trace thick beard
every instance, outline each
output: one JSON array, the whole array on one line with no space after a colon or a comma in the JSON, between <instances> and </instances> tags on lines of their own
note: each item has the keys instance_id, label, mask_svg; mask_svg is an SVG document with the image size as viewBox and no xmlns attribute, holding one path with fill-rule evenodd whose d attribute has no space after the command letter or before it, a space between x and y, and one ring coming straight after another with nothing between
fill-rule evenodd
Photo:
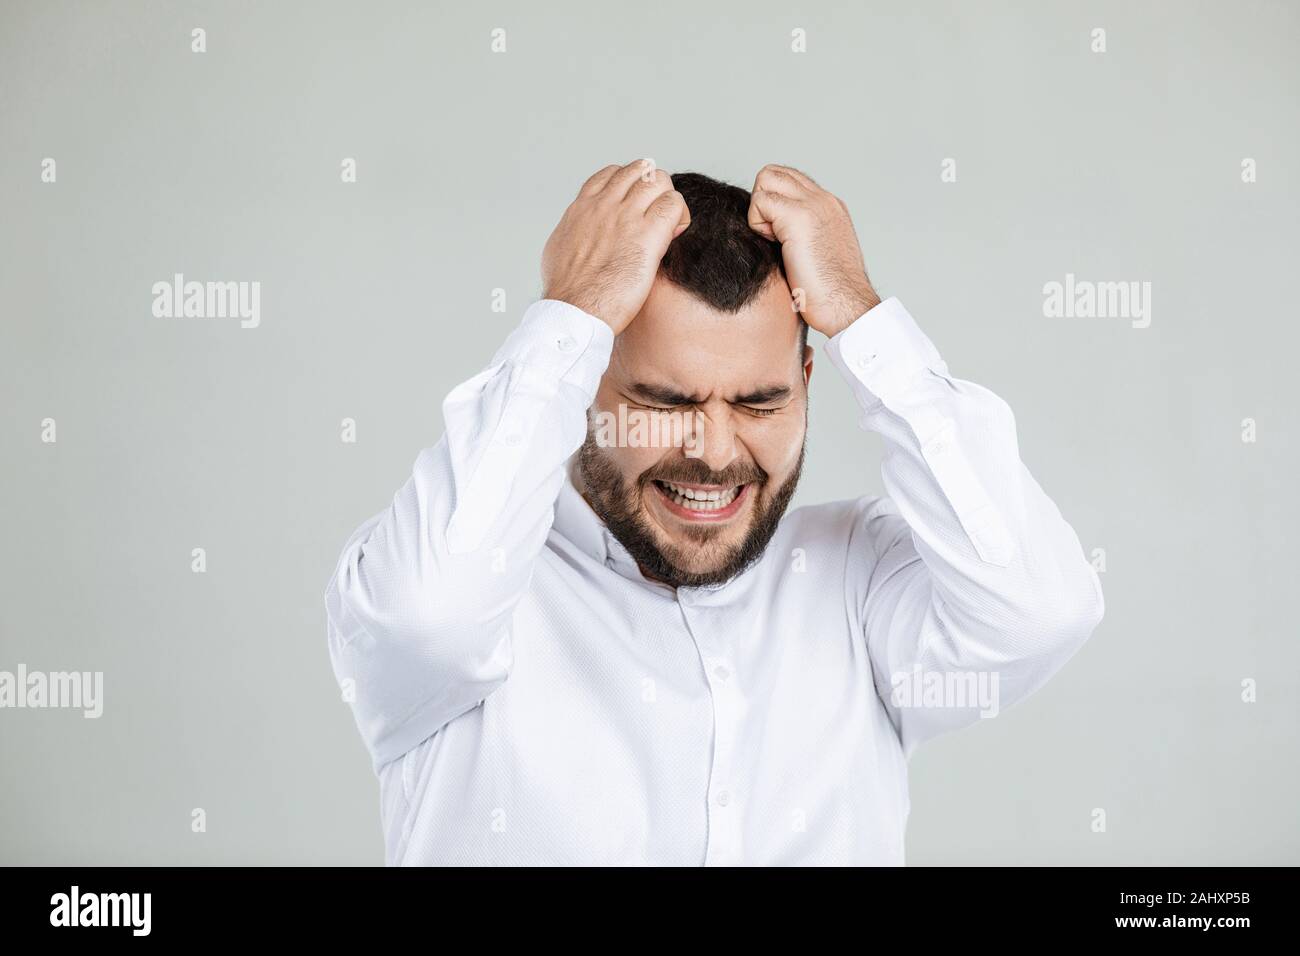
<instances>
[{"instance_id":1,"label":"thick beard","mask_svg":"<svg viewBox=\"0 0 1300 956\"><path fill-rule=\"evenodd\" d=\"M767 503L757 511L743 540L731 548L719 568L705 572L689 572L678 564L689 549L671 545L660 545L641 507L646 486L657 476L647 472L638 477L630 487L624 484L621 473L604 453L590 432L579 452L578 464L586 498L593 510L638 564L645 576L675 587L698 587L722 584L741 574L761 556L775 533L794 493L802 470L806 448L806 435L794 470ZM752 475L734 476L740 480L717 479L698 459L686 459L697 467L695 477L689 477L679 468L672 473L680 480L700 483L735 484L748 480L753 483L748 494L757 495L766 487L766 474L757 482ZM702 544L711 540L719 529L702 525L685 530L687 537Z\"/></svg>"}]
</instances>

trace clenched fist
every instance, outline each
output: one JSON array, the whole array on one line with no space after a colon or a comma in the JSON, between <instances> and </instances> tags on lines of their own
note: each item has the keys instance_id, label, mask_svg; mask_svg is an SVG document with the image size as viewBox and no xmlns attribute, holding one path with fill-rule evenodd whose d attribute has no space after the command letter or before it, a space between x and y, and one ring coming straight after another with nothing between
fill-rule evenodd
<instances>
[{"instance_id":1,"label":"clenched fist","mask_svg":"<svg viewBox=\"0 0 1300 956\"><path fill-rule=\"evenodd\" d=\"M672 240L687 228L691 220L683 196L674 190L669 176L645 159L622 166L609 165L587 180L546 243L542 259L543 297L567 302L606 322L618 335L639 312L649 294L663 256Z\"/></svg>"},{"instance_id":2,"label":"clenched fist","mask_svg":"<svg viewBox=\"0 0 1300 956\"><path fill-rule=\"evenodd\" d=\"M751 227L763 236L780 242L787 279L799 305L799 293L802 289L801 314L809 326L831 338L881 301L869 281L852 220L844 203L795 168L769 164L759 171L752 192L748 219Z\"/></svg>"}]
</instances>

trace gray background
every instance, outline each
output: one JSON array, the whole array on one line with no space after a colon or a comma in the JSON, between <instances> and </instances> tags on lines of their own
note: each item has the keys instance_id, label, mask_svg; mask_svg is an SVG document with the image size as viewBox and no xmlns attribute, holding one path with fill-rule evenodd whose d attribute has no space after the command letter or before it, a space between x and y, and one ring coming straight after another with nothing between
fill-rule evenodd
<instances>
[{"instance_id":1,"label":"gray background","mask_svg":"<svg viewBox=\"0 0 1300 956\"><path fill-rule=\"evenodd\" d=\"M382 863L377 787L328 665L321 593L351 529L388 503L422 447L437 441L444 393L479 369L539 291L539 249L580 182L597 167L649 155L667 170L698 169L747 186L764 162L799 165L850 204L875 284L905 302L959 376L992 387L1016 409L1023 458L1091 550L1105 548L1107 617L1092 640L1044 691L998 718L928 744L913 757L909 863L1300 863L1295 529L1294 280L1299 243L1296 5L1287 3L692 3L530 4L6 2L0 9L0 589L0 669L103 670L106 712L0 710L0 861L7 863ZM823 357L814 383L809 462L796 504L879 491L879 439L858 435L850 394ZM237 320L153 318L151 285L179 271L194 279L262 282L262 326L241 330ZM1093 280L1153 282L1153 321L1044 318L1042 286L1069 273ZM507 29L508 53L489 52L491 28ZM357 158L359 182L340 183L342 158ZM189 52L193 26L207 29L208 53ZM42 158L57 159L58 184L40 183ZM808 53L790 53L792 28L808 30ZM44 417L58 420L58 444L40 442ZM207 549L208 573L190 572L193 547ZM339 440L343 417L357 419L357 444ZM1108 52L1090 52L1092 28L1106 28ZM1258 161L1258 183L1241 182L1242 158ZM958 182L939 181L944 157L957 159ZM207 833L190 832L192 808L206 809ZM1246 677L1258 680L1258 703L1240 701ZM1258 421L1258 442L1240 440L1245 417ZM507 314L489 308L496 287L507 289ZM1090 831L1095 807L1107 810L1107 833Z\"/></svg>"}]
</instances>

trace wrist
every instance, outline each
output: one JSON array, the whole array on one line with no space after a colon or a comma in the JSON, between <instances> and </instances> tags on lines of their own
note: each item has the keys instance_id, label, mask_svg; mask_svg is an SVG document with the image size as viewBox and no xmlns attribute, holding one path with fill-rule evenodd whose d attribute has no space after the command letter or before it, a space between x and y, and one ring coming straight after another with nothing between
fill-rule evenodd
<instances>
[{"instance_id":1,"label":"wrist","mask_svg":"<svg viewBox=\"0 0 1300 956\"><path fill-rule=\"evenodd\" d=\"M620 330L607 314L608 310L603 307L599 302L589 296L552 289L544 289L542 295L544 299L558 301L572 306L610 326L616 334Z\"/></svg>"},{"instance_id":2,"label":"wrist","mask_svg":"<svg viewBox=\"0 0 1300 956\"><path fill-rule=\"evenodd\" d=\"M869 284L845 298L842 310L828 323L826 328L820 329L827 338L832 338L846 329L881 302L880 297Z\"/></svg>"}]
</instances>

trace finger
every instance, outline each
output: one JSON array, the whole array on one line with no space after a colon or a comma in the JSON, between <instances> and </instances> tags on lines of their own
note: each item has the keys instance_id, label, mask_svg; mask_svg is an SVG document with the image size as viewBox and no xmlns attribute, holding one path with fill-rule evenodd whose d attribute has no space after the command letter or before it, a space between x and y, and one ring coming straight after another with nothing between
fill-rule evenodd
<instances>
[{"instance_id":1,"label":"finger","mask_svg":"<svg viewBox=\"0 0 1300 956\"><path fill-rule=\"evenodd\" d=\"M751 201L747 216L750 227L769 240L778 241L777 220L781 212L783 196L756 185L751 194Z\"/></svg>"},{"instance_id":2,"label":"finger","mask_svg":"<svg viewBox=\"0 0 1300 956\"><path fill-rule=\"evenodd\" d=\"M763 237L773 241L779 241L773 220L776 214L778 189L794 189L798 184L792 178L778 174L770 163L761 169L756 176L751 193L751 201L748 212L748 221L751 228Z\"/></svg>"},{"instance_id":3,"label":"finger","mask_svg":"<svg viewBox=\"0 0 1300 956\"><path fill-rule=\"evenodd\" d=\"M625 201L644 213L662 195L673 190L673 184L670 176L662 170L656 169L649 178L642 177L633 182L628 191Z\"/></svg>"},{"instance_id":4,"label":"finger","mask_svg":"<svg viewBox=\"0 0 1300 956\"><path fill-rule=\"evenodd\" d=\"M772 224L764 218L763 214L755 202L751 200L748 216L749 226L758 234L769 240L776 241L776 237Z\"/></svg>"},{"instance_id":5,"label":"finger","mask_svg":"<svg viewBox=\"0 0 1300 956\"><path fill-rule=\"evenodd\" d=\"M611 164L599 170L587 179L579 191L579 196L588 196L593 195L601 191L612 177L621 167L615 164Z\"/></svg>"},{"instance_id":6,"label":"finger","mask_svg":"<svg viewBox=\"0 0 1300 956\"><path fill-rule=\"evenodd\" d=\"M783 196L793 201L803 198L807 195L807 190L795 179L770 166L767 166L760 170L755 179L751 193L761 191Z\"/></svg>"},{"instance_id":7,"label":"finger","mask_svg":"<svg viewBox=\"0 0 1300 956\"><path fill-rule=\"evenodd\" d=\"M777 164L768 164L764 169L769 170L781 177L792 180L804 188L810 190L815 190L821 188L808 175L793 167Z\"/></svg>"},{"instance_id":8,"label":"finger","mask_svg":"<svg viewBox=\"0 0 1300 956\"><path fill-rule=\"evenodd\" d=\"M683 197L680 207L680 213L678 222L674 229L673 236L674 239L681 235L690 225L692 220L689 208Z\"/></svg>"},{"instance_id":9,"label":"finger","mask_svg":"<svg viewBox=\"0 0 1300 956\"><path fill-rule=\"evenodd\" d=\"M605 194L621 200L626 196L631 187L643 178L651 179L657 168L652 159L638 159L620 168L612 175L602 191Z\"/></svg>"},{"instance_id":10,"label":"finger","mask_svg":"<svg viewBox=\"0 0 1300 956\"><path fill-rule=\"evenodd\" d=\"M655 230L659 232L664 240L664 249L671 239L675 238L689 226L691 219L685 200L681 193L673 189L658 196L650 205L645 213L645 217Z\"/></svg>"},{"instance_id":11,"label":"finger","mask_svg":"<svg viewBox=\"0 0 1300 956\"><path fill-rule=\"evenodd\" d=\"M760 170L755 179L755 188L784 194L794 198L808 195L810 191L802 182L779 167L769 165Z\"/></svg>"},{"instance_id":12,"label":"finger","mask_svg":"<svg viewBox=\"0 0 1300 956\"><path fill-rule=\"evenodd\" d=\"M748 224L753 230L769 240L775 240L775 234L771 223L767 218L762 207L759 202L760 189L756 186L751 192L751 200L747 214Z\"/></svg>"},{"instance_id":13,"label":"finger","mask_svg":"<svg viewBox=\"0 0 1300 956\"><path fill-rule=\"evenodd\" d=\"M782 242L788 221L799 208L799 204L786 195L759 187L753 190L748 217L749 226L766 238Z\"/></svg>"}]
</instances>

